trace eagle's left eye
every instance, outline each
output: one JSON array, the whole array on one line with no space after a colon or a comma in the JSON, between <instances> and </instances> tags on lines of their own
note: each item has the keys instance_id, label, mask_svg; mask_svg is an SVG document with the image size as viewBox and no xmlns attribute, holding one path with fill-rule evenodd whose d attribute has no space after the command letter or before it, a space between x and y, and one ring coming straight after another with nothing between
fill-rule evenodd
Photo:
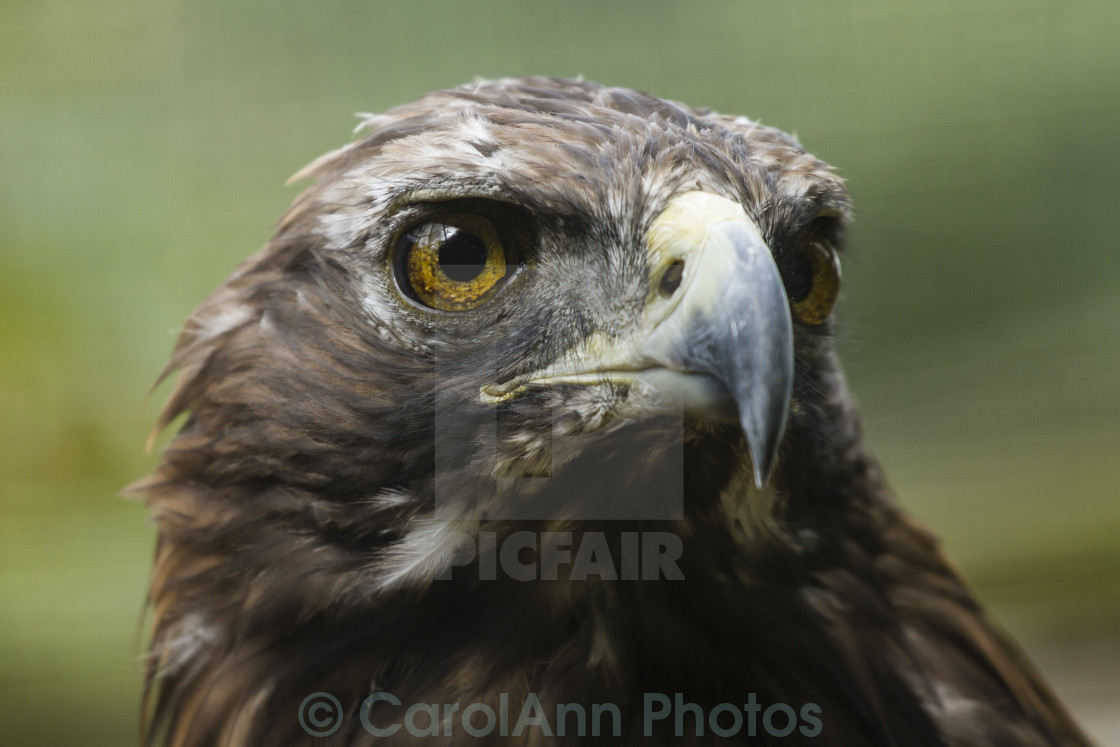
<instances>
[{"instance_id":1,"label":"eagle's left eye","mask_svg":"<svg viewBox=\"0 0 1120 747\"><path fill-rule=\"evenodd\" d=\"M804 292L791 294L792 310L795 316L808 325L822 325L830 314L837 300L840 284L840 268L836 253L829 241L819 240L810 243L800 261L804 266L802 273L805 279L801 283Z\"/></svg>"},{"instance_id":2,"label":"eagle's left eye","mask_svg":"<svg viewBox=\"0 0 1120 747\"><path fill-rule=\"evenodd\" d=\"M803 243L788 257L782 272L793 315L804 323L815 326L823 324L829 316L837 300L840 286L840 267L837 253L830 238L834 218L820 218L807 230Z\"/></svg>"},{"instance_id":3,"label":"eagle's left eye","mask_svg":"<svg viewBox=\"0 0 1120 747\"><path fill-rule=\"evenodd\" d=\"M491 297L507 274L507 257L498 232L490 220L481 215L466 213L441 214L408 230L401 238L397 253L398 276L406 293L421 304L440 311L465 311L479 306Z\"/></svg>"}]
</instances>

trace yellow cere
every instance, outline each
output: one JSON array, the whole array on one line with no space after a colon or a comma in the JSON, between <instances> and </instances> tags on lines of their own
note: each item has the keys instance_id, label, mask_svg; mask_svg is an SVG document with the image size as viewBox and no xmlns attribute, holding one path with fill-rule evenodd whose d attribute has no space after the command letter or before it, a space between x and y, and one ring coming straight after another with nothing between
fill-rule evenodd
<instances>
[{"instance_id":1,"label":"yellow cere","mask_svg":"<svg viewBox=\"0 0 1120 747\"><path fill-rule=\"evenodd\" d=\"M482 216L464 213L443 215L414 229L406 249L406 268L408 281L418 300L429 307L444 311L463 311L477 307L486 300L506 274L506 259L498 233L490 221Z\"/></svg>"},{"instance_id":2,"label":"yellow cere","mask_svg":"<svg viewBox=\"0 0 1120 747\"><path fill-rule=\"evenodd\" d=\"M806 298L792 304L793 313L804 323L814 325L822 324L832 311L838 296L840 284L840 267L836 252L828 242L814 241L809 248L813 271L813 281L811 290Z\"/></svg>"}]
</instances>

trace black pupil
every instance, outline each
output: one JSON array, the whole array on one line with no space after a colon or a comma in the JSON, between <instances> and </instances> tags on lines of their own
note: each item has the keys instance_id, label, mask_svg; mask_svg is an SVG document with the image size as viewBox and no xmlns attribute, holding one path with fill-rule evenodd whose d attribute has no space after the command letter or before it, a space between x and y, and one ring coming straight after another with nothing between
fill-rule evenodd
<instances>
[{"instance_id":1,"label":"black pupil","mask_svg":"<svg viewBox=\"0 0 1120 747\"><path fill-rule=\"evenodd\" d=\"M441 269L449 279L458 282L468 282L478 277L484 270L488 253L484 242L475 235L463 230L456 230L453 234L444 240L438 251L438 262Z\"/></svg>"},{"instance_id":2,"label":"black pupil","mask_svg":"<svg viewBox=\"0 0 1120 747\"><path fill-rule=\"evenodd\" d=\"M788 259L787 270L784 274L787 288L787 293L790 300L795 303L805 300L809 296L813 289L815 270L812 259L804 252L795 252L792 258Z\"/></svg>"}]
</instances>

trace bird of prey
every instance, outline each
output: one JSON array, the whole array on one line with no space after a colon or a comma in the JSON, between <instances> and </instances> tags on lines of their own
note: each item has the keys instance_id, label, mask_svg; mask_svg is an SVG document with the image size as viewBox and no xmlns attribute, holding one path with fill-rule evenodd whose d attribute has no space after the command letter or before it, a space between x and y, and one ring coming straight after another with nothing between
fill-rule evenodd
<instances>
[{"instance_id":1,"label":"bird of prey","mask_svg":"<svg viewBox=\"0 0 1120 747\"><path fill-rule=\"evenodd\" d=\"M851 200L842 180L789 135L749 120L580 80L520 77L443 90L365 120L356 139L295 175L314 180L284 215L273 238L234 272L187 320L168 367L178 379L157 427L183 422L153 474L132 487L149 505L159 532L149 596L152 622L145 697L144 743L184 747L224 745L543 744L1083 745L1087 740L1025 657L986 615L929 533L900 509L861 440L860 423L835 353L833 317Z\"/></svg>"}]
</instances>

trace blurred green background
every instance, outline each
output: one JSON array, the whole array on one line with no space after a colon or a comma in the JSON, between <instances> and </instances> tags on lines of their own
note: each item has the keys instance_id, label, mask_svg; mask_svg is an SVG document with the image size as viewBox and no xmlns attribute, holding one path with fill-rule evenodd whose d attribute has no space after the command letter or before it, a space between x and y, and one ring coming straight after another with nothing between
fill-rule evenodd
<instances>
[{"instance_id":1,"label":"blurred green background","mask_svg":"<svg viewBox=\"0 0 1120 747\"><path fill-rule=\"evenodd\" d=\"M1 0L0 16L0 742L13 745L116 745L136 743L141 615L153 538L143 508L114 494L154 465L142 446L165 389L144 400L187 313L260 243L297 190L281 185L300 165L347 140L357 111L377 111L477 76L576 75L753 117L793 132L848 180L858 208L853 257L845 266L842 345L851 382L865 409L867 435L903 501L941 534L950 554L1102 743L1120 744L1120 258L1114 234L1120 202L1120 8L1114 1L1057 3L1038 0L702 2L184 2L124 0Z\"/></svg>"}]
</instances>

